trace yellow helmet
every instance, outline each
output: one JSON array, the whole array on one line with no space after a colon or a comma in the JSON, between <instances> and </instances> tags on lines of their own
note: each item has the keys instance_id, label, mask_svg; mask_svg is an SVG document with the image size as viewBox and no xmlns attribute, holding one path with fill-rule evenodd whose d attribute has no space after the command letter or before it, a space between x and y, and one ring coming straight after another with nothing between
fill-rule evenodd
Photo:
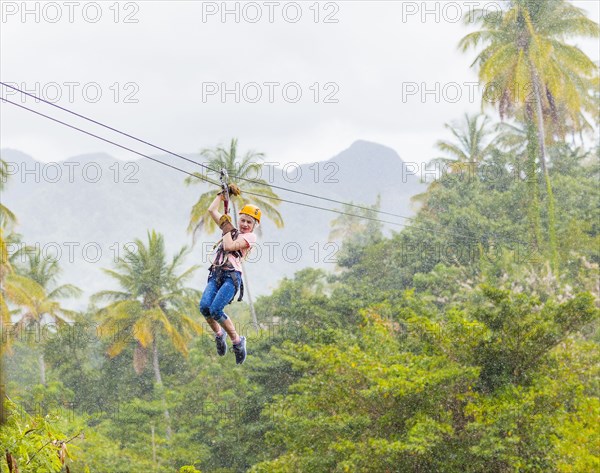
<instances>
[{"instance_id":1,"label":"yellow helmet","mask_svg":"<svg viewBox=\"0 0 600 473\"><path fill-rule=\"evenodd\" d=\"M261 213L260 209L259 208L255 206L250 204L245 204L239 212L239 214L245 214L250 216L256 219L257 223L260 223Z\"/></svg>"}]
</instances>

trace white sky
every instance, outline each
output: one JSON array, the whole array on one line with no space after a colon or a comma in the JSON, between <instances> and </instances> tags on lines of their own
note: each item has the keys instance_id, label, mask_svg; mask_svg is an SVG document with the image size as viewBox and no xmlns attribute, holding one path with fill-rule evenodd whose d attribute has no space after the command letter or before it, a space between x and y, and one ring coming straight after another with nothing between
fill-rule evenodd
<instances>
[{"instance_id":1,"label":"white sky","mask_svg":"<svg viewBox=\"0 0 600 473\"><path fill-rule=\"evenodd\" d=\"M476 53L463 54L456 49L459 41L469 30L456 16L474 6L497 10L497 2L346 1L328 2L227 2L227 8L240 10L239 23L231 13L222 21L223 2L178 1L98 2L1 2L0 79L54 100L61 93L57 103L178 153L190 153L239 137L241 150L252 149L265 152L269 161L302 163L330 158L360 138L393 147L405 161L422 162L435 156L434 141L445 136L442 124L479 110L481 91L475 87L476 73L469 67ZM0 105L0 148L16 148L42 161L58 161L83 153L105 152L121 159L137 159L134 155L4 103ZM2 87L4 97L113 138L116 136L59 113L49 106L6 93ZM225 97L203 94L212 82L233 89L237 81L249 100L255 97L257 89L248 83L259 83L263 98L252 104L241 95L239 104L232 93ZM600 20L600 1L573 2L596 21ZM596 41L575 41L594 61L600 59L600 47ZM293 100L295 87L300 89L303 97L296 103L287 102L282 93L283 85L289 83L287 100ZM314 83L320 83L319 104L314 102ZM276 82L272 104L269 100L269 82ZM338 103L323 103L329 93ZM259 21L251 23L259 9L263 15ZM135 145L140 151L155 153L144 146ZM434 91L422 98L423 88ZM295 23L291 22L299 11L302 17ZM93 104L98 89L103 96ZM325 23L327 15L338 23ZM122 138L116 138L125 145L132 143Z\"/></svg>"}]
</instances>

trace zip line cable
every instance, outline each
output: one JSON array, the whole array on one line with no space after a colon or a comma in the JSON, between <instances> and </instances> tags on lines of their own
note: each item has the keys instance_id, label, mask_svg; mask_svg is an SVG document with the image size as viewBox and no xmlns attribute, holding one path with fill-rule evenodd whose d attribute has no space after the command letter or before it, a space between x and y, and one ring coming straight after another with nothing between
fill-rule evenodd
<instances>
[{"instance_id":1,"label":"zip line cable","mask_svg":"<svg viewBox=\"0 0 600 473\"><path fill-rule=\"evenodd\" d=\"M29 108L11 101L3 97L0 97L1 100L36 114L73 129L121 148L143 157L164 165L181 172L203 179L199 176L195 175L177 167L146 155L125 146L119 144L90 132L84 130L72 125ZM213 183L208 181L206 182Z\"/></svg>"},{"instance_id":2,"label":"zip line cable","mask_svg":"<svg viewBox=\"0 0 600 473\"><path fill-rule=\"evenodd\" d=\"M206 165L185 157L127 133L81 114L51 102L42 98L0 81L1 84L22 94L33 98L78 117L145 144L161 151L202 167L219 175L219 171L213 169ZM362 206L308 193L257 181L239 176L232 176L242 180L248 182L294 193L339 204L367 211L405 219L411 221L417 221L414 218ZM475 241L479 241L477 238L448 232L443 230L439 233L450 234ZM253 193L248 191L244 191L246 194L288 202L290 202L285 200ZM218 185L208 179L197 176L205 181ZM330 211L330 210L315 206L314 208ZM516 240L503 239L509 241L523 243ZM357 215L346 213L344 214L356 216ZM412 228L421 229L413 225ZM424 231L430 231L429 228ZM363 217L372 220L371 218Z\"/></svg>"},{"instance_id":3,"label":"zip line cable","mask_svg":"<svg viewBox=\"0 0 600 473\"><path fill-rule=\"evenodd\" d=\"M82 129L24 106L11 101L3 97L0 97L1 100L26 110L73 129L133 153L188 175L192 177L201 179L214 185L218 185L200 176L196 173L192 173L144 154ZM406 227L406 225L401 223L386 221L367 216L363 216L326 208L279 198L250 192L244 191L245 194L276 200L283 202L331 212L358 218L362 218L392 225Z\"/></svg>"},{"instance_id":4,"label":"zip line cable","mask_svg":"<svg viewBox=\"0 0 600 473\"><path fill-rule=\"evenodd\" d=\"M71 110L53 103L44 99L0 81L0 84L21 93L22 94L43 102L66 112L115 132L128 137L162 151L171 154L187 161L205 168L218 174L220 173L203 164L167 150L148 142L122 131Z\"/></svg>"},{"instance_id":5,"label":"zip line cable","mask_svg":"<svg viewBox=\"0 0 600 473\"><path fill-rule=\"evenodd\" d=\"M1 100L36 114L123 149L188 175L220 187L218 184L196 173L191 173L175 166L164 162L102 137L17 103L11 101L1 96ZM218 172L203 164L182 156L109 126L85 116L23 91L0 81L0 84L74 115L155 148L217 173ZM369 220L431 233L433 230L405 224L383 220L363 215L359 215L318 206L288 200L277 197L263 195L247 191L242 191L246 194L301 206ZM233 176L246 181L304 195L345 205L369 211L385 214L410 220L417 220L413 218L368 208L294 190L259 182L238 176ZM480 241L480 239L469 236L441 230L437 232L463 238L473 241ZM522 244L525 243L518 240L497 238L498 241L509 241Z\"/></svg>"},{"instance_id":6,"label":"zip line cable","mask_svg":"<svg viewBox=\"0 0 600 473\"><path fill-rule=\"evenodd\" d=\"M218 175L219 171L213 169L206 165L185 157L127 133L81 114L61 106L1 81L0 84L22 94L28 96L71 114L125 136L164 152L202 167ZM255 184L302 195L317 199L319 199L368 211L409 220L414 221L414 218L362 206L304 192L279 186L261 182L239 176L232 176L241 180Z\"/></svg>"}]
</instances>

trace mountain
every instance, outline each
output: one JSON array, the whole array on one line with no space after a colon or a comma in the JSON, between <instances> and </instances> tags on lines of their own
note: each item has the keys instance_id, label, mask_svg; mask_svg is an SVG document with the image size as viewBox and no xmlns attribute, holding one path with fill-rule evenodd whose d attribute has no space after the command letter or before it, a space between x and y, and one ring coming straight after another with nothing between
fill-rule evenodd
<instances>
[{"instance_id":1,"label":"mountain","mask_svg":"<svg viewBox=\"0 0 600 473\"><path fill-rule=\"evenodd\" d=\"M186 232L190 209L199 195L209 189L209 184L203 183L188 187L183 184L185 174L145 159L127 162L117 160L106 154L81 155L56 163L42 163L19 151L4 148L0 155L8 164L11 175L1 197L2 202L16 214L19 220L18 231L27 245L39 246L46 255L58 255L63 272L62 281L76 284L84 290L85 296L115 285L100 269L110 268L126 243L138 238L145 240L147 231L152 228L163 234L171 255L184 245L191 246L191 237ZM381 210L411 217L414 213L410 206L410 198L425 189L416 176L403 176L403 162L394 150L375 143L357 140L347 149L330 159L302 165L269 165L263 168L262 178L274 185L339 201L370 207L381 194ZM282 202L278 208L286 223L282 230L264 218L258 247L251 253L247 267L253 296L270 293L281 279L307 266L333 269L340 242L328 240L330 224L336 213ZM200 237L187 260L188 265L197 263L208 269L211 248L219 236L215 234ZM282 190L275 190L282 199L333 209L341 209L341 205ZM198 166L169 155L151 156L191 173L199 170ZM192 284L202 289L208 271L198 270ZM382 220L395 220L404 224L406 220L382 216ZM198 155L183 155L190 159L203 162ZM402 227L387 227L398 231Z\"/></svg>"}]
</instances>

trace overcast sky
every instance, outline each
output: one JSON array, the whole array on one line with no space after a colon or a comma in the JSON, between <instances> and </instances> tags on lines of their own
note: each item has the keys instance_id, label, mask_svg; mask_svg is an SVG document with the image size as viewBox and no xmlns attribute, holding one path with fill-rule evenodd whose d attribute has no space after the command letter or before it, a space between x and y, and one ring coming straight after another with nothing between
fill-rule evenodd
<instances>
[{"instance_id":1,"label":"overcast sky","mask_svg":"<svg viewBox=\"0 0 600 473\"><path fill-rule=\"evenodd\" d=\"M176 1L100 2L2 2L0 66L0 79L178 153L192 153L238 136L241 148L265 152L270 161L300 163L328 159L359 139L371 140L394 148L405 161L424 162L435 155L434 140L444 136L443 123L460 119L465 112L478 112L482 92L476 85L476 71L469 67L476 54L458 52L457 43L470 30L457 17L475 6L498 10L498 2L404 2L396 1L276 2L227 2L228 13L223 18L223 2ZM85 153L104 152L121 159L137 159L134 155L5 103L1 106L0 147L18 149L42 161L57 161ZM2 96L114 139L115 135L78 121L30 98L25 100L2 88ZM574 2L596 21L600 18L599 1ZM594 61L600 58L599 46L596 41L576 41ZM138 144L136 150L154 152ZM116 137L129 146L132 142Z\"/></svg>"}]
</instances>

